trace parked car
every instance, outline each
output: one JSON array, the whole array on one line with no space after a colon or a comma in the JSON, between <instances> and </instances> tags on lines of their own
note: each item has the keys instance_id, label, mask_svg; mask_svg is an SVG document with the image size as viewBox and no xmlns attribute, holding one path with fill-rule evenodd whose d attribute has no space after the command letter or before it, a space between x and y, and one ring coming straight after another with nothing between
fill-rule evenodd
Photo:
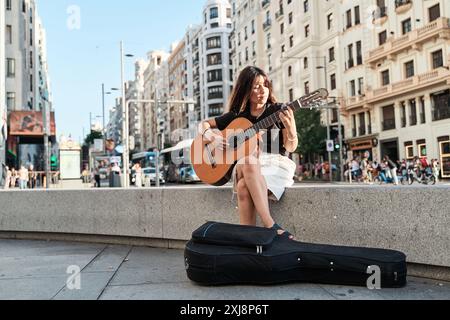
<instances>
[{"instance_id":1,"label":"parked car","mask_svg":"<svg viewBox=\"0 0 450 320\"><path fill-rule=\"evenodd\" d=\"M197 175L196 174L194 170L191 166L187 166L189 167L184 167L179 169L179 175L181 184L182 183L194 183L199 182L201 181Z\"/></svg>"},{"instance_id":2,"label":"parked car","mask_svg":"<svg viewBox=\"0 0 450 320\"><path fill-rule=\"evenodd\" d=\"M148 187L152 185L156 185L156 168L147 168L143 169L143 177L142 181L143 185L144 186ZM162 170L159 173L159 180L160 184L165 184L165 181L164 176Z\"/></svg>"}]
</instances>

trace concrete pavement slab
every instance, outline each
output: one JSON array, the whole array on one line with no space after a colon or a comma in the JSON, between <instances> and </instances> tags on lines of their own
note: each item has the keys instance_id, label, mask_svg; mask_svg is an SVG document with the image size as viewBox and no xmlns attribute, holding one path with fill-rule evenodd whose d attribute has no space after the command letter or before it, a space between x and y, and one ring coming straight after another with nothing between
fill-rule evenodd
<instances>
[{"instance_id":1,"label":"concrete pavement slab","mask_svg":"<svg viewBox=\"0 0 450 320\"><path fill-rule=\"evenodd\" d=\"M231 286L211 287L197 286L190 282L183 283L155 284L149 284L125 286L111 286L107 288L101 298L103 300L152 300L156 299L163 300L306 300L310 299L315 300L334 300L333 296L323 289L318 286L309 284L295 284L280 286Z\"/></svg>"},{"instance_id":2,"label":"concrete pavement slab","mask_svg":"<svg viewBox=\"0 0 450 320\"><path fill-rule=\"evenodd\" d=\"M111 285L132 285L139 284L162 283L176 283L188 281L184 265L183 250L158 249L135 247L128 256L128 260L123 264L111 283Z\"/></svg>"},{"instance_id":3,"label":"concrete pavement slab","mask_svg":"<svg viewBox=\"0 0 450 320\"><path fill-rule=\"evenodd\" d=\"M211 287L199 286L187 279L183 258L183 250L156 249L145 247L136 247L62 243L53 242L0 240L0 247L5 255L0 260L0 299L31 299L46 300L50 299L89 300L101 299L110 300L120 299L143 300L159 299L164 300L336 300L344 300L405 299L409 300L428 299L450 299L450 283L410 277L408 287L397 289L385 289L373 291L364 288L300 283L270 286L231 286ZM80 290L69 290L66 286L66 282L70 276L66 271L67 265L77 264L81 267Z\"/></svg>"},{"instance_id":4,"label":"concrete pavement slab","mask_svg":"<svg viewBox=\"0 0 450 320\"><path fill-rule=\"evenodd\" d=\"M108 283L114 275L116 273L113 271L111 272L100 272L90 273L82 272L80 275L80 289L69 289L66 285L51 299L58 300L97 300L101 295Z\"/></svg>"},{"instance_id":5,"label":"concrete pavement slab","mask_svg":"<svg viewBox=\"0 0 450 320\"><path fill-rule=\"evenodd\" d=\"M50 300L66 283L67 276L60 276L56 277L23 278L0 280L0 300Z\"/></svg>"}]
</instances>

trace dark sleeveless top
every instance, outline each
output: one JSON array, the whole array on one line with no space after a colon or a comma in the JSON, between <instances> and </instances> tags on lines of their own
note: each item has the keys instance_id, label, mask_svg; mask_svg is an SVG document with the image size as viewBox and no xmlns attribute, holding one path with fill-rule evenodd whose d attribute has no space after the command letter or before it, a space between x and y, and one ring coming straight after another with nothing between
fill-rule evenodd
<instances>
[{"instance_id":1,"label":"dark sleeveless top","mask_svg":"<svg viewBox=\"0 0 450 320\"><path fill-rule=\"evenodd\" d=\"M261 121L280 110L283 104L267 104L265 110L262 115L257 118L251 115L251 111L249 105L243 113L238 114L231 112L226 113L214 119L216 120L217 128L221 131L225 130L229 124L233 121L238 118L245 118L254 124ZM270 128L267 129L267 133L263 135L263 140L262 151L266 153L279 154L285 156L289 156L284 146L283 132L282 131L285 127L281 121Z\"/></svg>"}]
</instances>

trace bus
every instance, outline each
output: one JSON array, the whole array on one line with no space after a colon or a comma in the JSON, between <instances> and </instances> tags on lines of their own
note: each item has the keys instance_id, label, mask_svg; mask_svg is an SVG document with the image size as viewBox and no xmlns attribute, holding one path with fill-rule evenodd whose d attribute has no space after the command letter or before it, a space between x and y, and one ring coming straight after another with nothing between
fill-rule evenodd
<instances>
[{"instance_id":1,"label":"bus","mask_svg":"<svg viewBox=\"0 0 450 320\"><path fill-rule=\"evenodd\" d=\"M156 184L156 152L143 152L137 153L132 155L132 165L139 163L142 169L143 177L142 182L144 186L148 187L153 184ZM163 159L160 155L159 160L159 176L160 184L165 184L165 181L163 173L164 168ZM134 171L135 170L131 170L131 177L130 181L133 181Z\"/></svg>"},{"instance_id":2,"label":"bus","mask_svg":"<svg viewBox=\"0 0 450 320\"><path fill-rule=\"evenodd\" d=\"M201 181L196 174L191 163L190 156L190 150L194 139L188 139L180 142L174 147L166 149L161 151L161 157L163 158L165 175L167 182L176 183L196 183Z\"/></svg>"}]
</instances>

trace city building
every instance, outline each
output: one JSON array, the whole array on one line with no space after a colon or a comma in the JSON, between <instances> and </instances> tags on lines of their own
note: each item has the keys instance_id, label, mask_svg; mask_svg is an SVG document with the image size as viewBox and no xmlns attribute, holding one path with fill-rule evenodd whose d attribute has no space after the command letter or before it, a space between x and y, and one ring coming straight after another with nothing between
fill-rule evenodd
<instances>
[{"instance_id":1,"label":"city building","mask_svg":"<svg viewBox=\"0 0 450 320\"><path fill-rule=\"evenodd\" d=\"M368 42L362 47L370 49L365 51L364 59L365 81L363 92L352 82L348 83L348 92L345 106L347 125L347 140L350 158L368 150L378 161L386 154L393 160L404 159L412 159L416 156L439 159L442 166L442 175L450 179L450 73L449 69L450 61L450 3L446 1L399 1L391 2L379 0L375 4L376 8L365 17L366 27L369 31L361 40ZM347 13L347 22L350 26L352 13Z\"/></svg>"},{"instance_id":2,"label":"city building","mask_svg":"<svg viewBox=\"0 0 450 320\"><path fill-rule=\"evenodd\" d=\"M5 84L6 77L5 70L5 63L0 63L0 97L2 97L0 100L0 168L5 162L6 149L7 127L7 111L4 97L6 97ZM5 61L5 33L0 31L0 61ZM0 25L3 26L5 25L5 11L6 7L2 5L0 7ZM3 179L3 170L0 170L0 186Z\"/></svg>"},{"instance_id":3,"label":"city building","mask_svg":"<svg viewBox=\"0 0 450 320\"><path fill-rule=\"evenodd\" d=\"M6 78L5 82L9 132L7 143L6 162L11 166L17 167L21 165L33 165L35 170L40 171L44 170L44 146L43 141L45 121L46 118L49 132L50 144L56 144L56 133L47 61L45 32L38 14L35 1L31 0L17 1L5 0L5 44ZM44 118L43 112L47 111Z\"/></svg>"},{"instance_id":4,"label":"city building","mask_svg":"<svg viewBox=\"0 0 450 320\"><path fill-rule=\"evenodd\" d=\"M144 99L157 101L161 102L168 99L169 93L168 65L167 61L170 55L169 53L162 51L150 51L147 55L148 64L144 72ZM143 122L143 144L145 150L152 150L157 147L161 149L170 139L170 127L166 124L170 123L169 118L167 104L159 103L156 105L153 103L144 103L143 108L144 115Z\"/></svg>"},{"instance_id":5,"label":"city building","mask_svg":"<svg viewBox=\"0 0 450 320\"><path fill-rule=\"evenodd\" d=\"M208 0L205 5L203 11L203 19L202 30L199 37L199 56L194 58L194 69L199 63L200 93L201 119L207 119L221 115L225 110L232 86L232 72L229 51L229 39L232 28L231 15L231 6L229 0Z\"/></svg>"},{"instance_id":6,"label":"city building","mask_svg":"<svg viewBox=\"0 0 450 320\"><path fill-rule=\"evenodd\" d=\"M279 101L291 101L319 87L326 87L339 108L332 111L322 111L322 124L331 126L331 136L336 138L338 118L340 112L345 140L344 156L349 159L369 151L372 159L380 160L387 154L393 159L411 159L415 156L439 159L442 165L443 177L450 177L450 126L449 93L450 36L449 32L450 2L437 0L423 1L404 0L392 1L377 0L367 1L347 1L235 0L231 2L233 15L233 30L231 38L234 74L238 74L245 66L255 65L267 71L274 84L274 90ZM332 155L335 163L338 157L336 152Z\"/></svg>"}]
</instances>

